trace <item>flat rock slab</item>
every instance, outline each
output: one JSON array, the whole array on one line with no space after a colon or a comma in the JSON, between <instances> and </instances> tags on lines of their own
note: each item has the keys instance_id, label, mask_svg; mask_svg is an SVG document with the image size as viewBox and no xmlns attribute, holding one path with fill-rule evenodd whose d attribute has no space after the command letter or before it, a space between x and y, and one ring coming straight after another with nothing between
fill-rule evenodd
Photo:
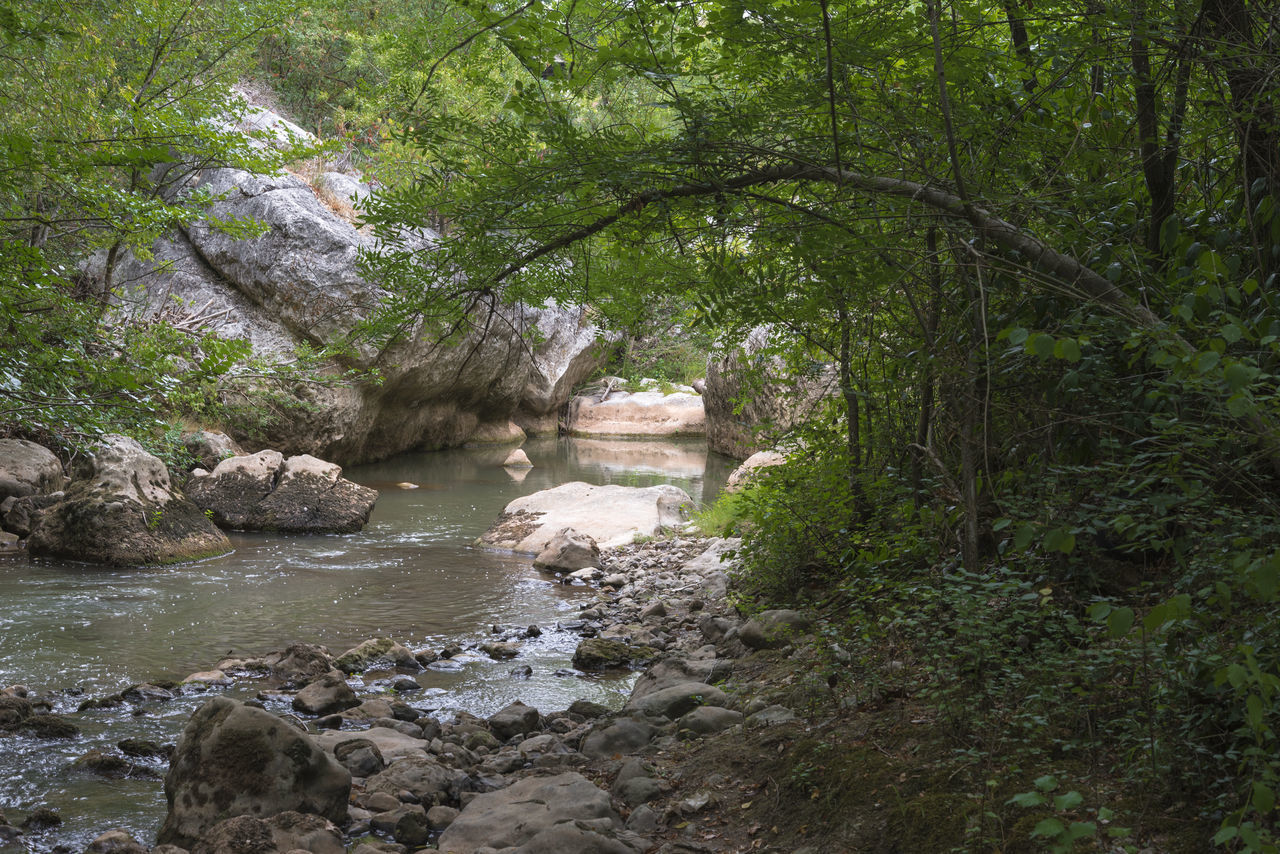
<instances>
[{"instance_id":1,"label":"flat rock slab","mask_svg":"<svg viewBox=\"0 0 1280 854\"><path fill-rule=\"evenodd\" d=\"M429 743L425 740L407 735L389 727L373 727L366 730L356 732L339 730L329 730L310 736L316 745L332 755L338 745L357 738L368 740L374 744L387 762L391 763L407 757L427 758Z\"/></svg>"},{"instance_id":2,"label":"flat rock slab","mask_svg":"<svg viewBox=\"0 0 1280 854\"><path fill-rule=\"evenodd\" d=\"M543 833L566 823L573 829L575 822L599 822L603 827L621 827L620 819L611 806L609 795L579 774L571 772L549 777L533 777L524 779L507 788L475 797L441 835L438 846L440 851L455 854L469 854L484 846L499 849L524 845Z\"/></svg>"},{"instance_id":3,"label":"flat rock slab","mask_svg":"<svg viewBox=\"0 0 1280 854\"><path fill-rule=\"evenodd\" d=\"M543 551L559 531L569 527L589 536L603 549L629 544L638 536L655 536L664 528L682 525L693 502L687 493L675 486L664 485L642 488L612 485L596 486L581 482L573 482L517 499L508 504L497 521L478 541L480 545L537 555Z\"/></svg>"},{"instance_id":4,"label":"flat rock slab","mask_svg":"<svg viewBox=\"0 0 1280 854\"><path fill-rule=\"evenodd\" d=\"M635 393L615 392L603 401L587 396L578 396L571 401L567 427L570 434L577 436L702 436L706 434L706 417L701 396L680 392L665 394L659 391L644 391Z\"/></svg>"}]
</instances>

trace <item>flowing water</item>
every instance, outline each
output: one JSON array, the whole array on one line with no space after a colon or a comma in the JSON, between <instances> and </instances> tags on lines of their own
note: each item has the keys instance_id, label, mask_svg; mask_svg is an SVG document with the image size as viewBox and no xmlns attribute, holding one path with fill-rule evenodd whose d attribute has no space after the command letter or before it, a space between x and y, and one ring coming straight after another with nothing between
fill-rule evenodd
<instances>
[{"instance_id":1,"label":"flowing water","mask_svg":"<svg viewBox=\"0 0 1280 854\"><path fill-rule=\"evenodd\" d=\"M526 475L500 466L509 449L470 449L407 455L379 464L350 468L345 476L381 491L369 525L359 534L340 536L231 535L234 553L205 562L157 569L114 569L17 557L0 560L0 685L23 684L39 694L54 693L57 712L70 714L86 698L105 697L136 683L184 677L230 655L256 656L298 641L326 644L335 655L370 637L388 635L413 649L439 649L447 642L473 643L489 637L494 627L539 625L543 635L526 641L519 658L502 663L478 655L453 670L427 670L416 677L424 690L403 697L422 710L457 708L486 716L516 699L550 712L582 697L617 706L629 689L631 678L564 675L579 637L556 624L570 620L595 595L589 588L560 585L532 568L529 557L476 548L473 543L513 498L573 480L643 486L669 482L686 490L696 502L710 501L719 490L733 464L707 452L705 443L567 439L532 441L523 446L535 466ZM40 805L61 813L64 826L28 837L13 849L81 851L97 831L124 826L149 845L166 809L158 780L105 780L72 767L91 748L112 752L118 740L134 736L172 744L203 695L192 694L173 701L70 715L84 735L64 742L0 737L0 809L14 821ZM250 680L228 690L232 696L251 697L260 688ZM534 674L525 680L510 673L517 665L529 665ZM272 711L288 712L287 700L266 700Z\"/></svg>"}]
</instances>

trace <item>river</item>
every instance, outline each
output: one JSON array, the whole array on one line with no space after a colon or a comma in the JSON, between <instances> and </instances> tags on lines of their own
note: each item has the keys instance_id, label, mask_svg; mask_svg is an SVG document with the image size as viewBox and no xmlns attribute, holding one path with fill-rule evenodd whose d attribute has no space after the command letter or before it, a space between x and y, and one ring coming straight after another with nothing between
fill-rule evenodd
<instances>
[{"instance_id":1,"label":"river","mask_svg":"<svg viewBox=\"0 0 1280 854\"><path fill-rule=\"evenodd\" d=\"M472 544L511 499L573 480L639 486L668 483L681 487L699 504L717 495L734 463L708 452L705 442L631 442L619 440L547 439L524 444L534 468L523 474L500 466L509 449L481 448L404 455L383 463L350 468L344 475L381 492L368 526L359 534L339 536L231 535L234 553L204 562L156 569L117 569L14 557L0 560L0 685L24 684L37 694L54 694L57 713L68 713L84 734L77 739L49 741L0 736L0 809L14 823L37 806L47 806L62 815L65 824L1 851L80 851L101 830L122 826L149 845L166 811L161 784L151 780L104 780L72 767L76 758L93 749L114 752L117 741L134 736L171 744L205 695L193 694L168 702L75 714L83 699L111 695L135 683L182 678L230 654L253 656L299 641L325 644L336 655L369 637L389 635L412 649L440 649L447 642L475 643L489 636L493 626L540 626L541 636L527 641L519 658L501 663L479 655L454 671L428 669L416 677L424 689L403 698L423 710L457 708L485 716L517 699L546 711L564 708L579 696L619 706L633 679L564 675L579 637L557 627L595 597L592 588L562 585L531 568L530 557L481 549ZM229 690L231 696L252 697L259 687L249 680ZM518 664L533 668L527 680L510 675ZM267 700L268 709L287 713L287 700Z\"/></svg>"}]
</instances>

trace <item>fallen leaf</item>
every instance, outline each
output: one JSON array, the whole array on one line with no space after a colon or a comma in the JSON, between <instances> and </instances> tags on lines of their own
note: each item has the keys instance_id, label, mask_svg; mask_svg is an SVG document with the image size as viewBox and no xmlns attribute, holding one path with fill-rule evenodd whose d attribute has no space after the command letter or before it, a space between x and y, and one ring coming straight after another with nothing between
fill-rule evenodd
<instances>
[{"instance_id":1,"label":"fallen leaf","mask_svg":"<svg viewBox=\"0 0 1280 854\"><path fill-rule=\"evenodd\" d=\"M745 810L751 807L753 802L747 801L740 806L740 809Z\"/></svg>"}]
</instances>

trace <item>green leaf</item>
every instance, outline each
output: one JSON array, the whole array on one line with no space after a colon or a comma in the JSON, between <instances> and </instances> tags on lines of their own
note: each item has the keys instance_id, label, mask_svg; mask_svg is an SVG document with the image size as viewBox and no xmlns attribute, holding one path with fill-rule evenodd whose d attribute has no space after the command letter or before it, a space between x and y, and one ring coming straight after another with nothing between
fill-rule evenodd
<instances>
[{"instance_id":1,"label":"green leaf","mask_svg":"<svg viewBox=\"0 0 1280 854\"><path fill-rule=\"evenodd\" d=\"M1238 392L1246 385L1252 381L1255 371L1248 366L1240 362L1233 362L1224 371L1224 378L1229 388L1233 392Z\"/></svg>"},{"instance_id":2,"label":"green leaf","mask_svg":"<svg viewBox=\"0 0 1280 854\"><path fill-rule=\"evenodd\" d=\"M1054 347L1054 356L1072 362L1077 362L1082 358L1081 349L1077 340L1073 338L1063 338L1056 341Z\"/></svg>"},{"instance_id":3,"label":"green leaf","mask_svg":"<svg viewBox=\"0 0 1280 854\"><path fill-rule=\"evenodd\" d=\"M1111 602L1096 602L1087 608L1087 614L1089 618L1095 621L1100 622L1106 619L1113 609Z\"/></svg>"},{"instance_id":4,"label":"green leaf","mask_svg":"<svg viewBox=\"0 0 1280 854\"><path fill-rule=\"evenodd\" d=\"M1018 346L1024 344L1029 336L1028 330L1022 327L1013 327L1008 334L1008 340L1011 345Z\"/></svg>"},{"instance_id":5,"label":"green leaf","mask_svg":"<svg viewBox=\"0 0 1280 854\"><path fill-rule=\"evenodd\" d=\"M1041 332L1037 332L1030 335L1025 344L1026 352L1044 359L1051 358L1054 354L1056 343L1053 336Z\"/></svg>"},{"instance_id":6,"label":"green leaf","mask_svg":"<svg viewBox=\"0 0 1280 854\"><path fill-rule=\"evenodd\" d=\"M1253 782L1253 789L1252 806L1260 813L1265 813L1269 812L1274 808L1276 800L1276 795L1274 790L1267 785L1261 782Z\"/></svg>"},{"instance_id":7,"label":"green leaf","mask_svg":"<svg viewBox=\"0 0 1280 854\"><path fill-rule=\"evenodd\" d=\"M1097 832L1097 828L1096 823L1085 821L1071 822L1068 833L1068 840L1073 841L1083 838L1095 836Z\"/></svg>"},{"instance_id":8,"label":"green leaf","mask_svg":"<svg viewBox=\"0 0 1280 854\"><path fill-rule=\"evenodd\" d=\"M1236 394L1229 398L1227 402L1227 407L1229 414L1238 418L1253 414L1256 410L1256 406L1252 400L1246 395L1242 394Z\"/></svg>"},{"instance_id":9,"label":"green leaf","mask_svg":"<svg viewBox=\"0 0 1280 854\"><path fill-rule=\"evenodd\" d=\"M1069 555L1074 549L1076 541L1074 534L1064 528L1055 528L1046 533L1044 540L1044 545L1047 550Z\"/></svg>"},{"instance_id":10,"label":"green leaf","mask_svg":"<svg viewBox=\"0 0 1280 854\"><path fill-rule=\"evenodd\" d=\"M1043 775L1033 780L1034 784L1039 791L1046 792L1056 789L1059 785L1058 779L1052 775Z\"/></svg>"},{"instance_id":11,"label":"green leaf","mask_svg":"<svg viewBox=\"0 0 1280 854\"><path fill-rule=\"evenodd\" d=\"M1066 811L1074 809L1083 803L1083 796L1078 792L1073 790L1061 795L1054 797L1054 806L1057 811Z\"/></svg>"},{"instance_id":12,"label":"green leaf","mask_svg":"<svg viewBox=\"0 0 1280 854\"><path fill-rule=\"evenodd\" d=\"M1256 732L1262 729L1264 714L1264 709L1261 697L1255 694L1250 694L1246 699L1246 720L1250 728Z\"/></svg>"},{"instance_id":13,"label":"green leaf","mask_svg":"<svg viewBox=\"0 0 1280 854\"><path fill-rule=\"evenodd\" d=\"M1032 791L1019 793L1010 798L1006 803L1028 808L1044 805L1048 801L1042 793Z\"/></svg>"},{"instance_id":14,"label":"green leaf","mask_svg":"<svg viewBox=\"0 0 1280 854\"><path fill-rule=\"evenodd\" d=\"M1135 616L1132 608L1124 607L1112 610L1107 619L1109 633L1113 637L1118 638L1128 634L1134 622Z\"/></svg>"},{"instance_id":15,"label":"green leaf","mask_svg":"<svg viewBox=\"0 0 1280 854\"><path fill-rule=\"evenodd\" d=\"M1066 829L1060 820L1053 818L1046 818L1039 822L1032 831L1031 837L1045 837L1056 838L1060 836Z\"/></svg>"},{"instance_id":16,"label":"green leaf","mask_svg":"<svg viewBox=\"0 0 1280 854\"><path fill-rule=\"evenodd\" d=\"M1162 604L1152 608L1143 619L1143 627L1146 632L1152 633L1163 627L1169 618L1169 608L1167 604Z\"/></svg>"},{"instance_id":17,"label":"green leaf","mask_svg":"<svg viewBox=\"0 0 1280 854\"><path fill-rule=\"evenodd\" d=\"M1218 365L1221 358L1217 352L1210 350L1199 353L1196 357L1192 366L1200 373L1208 372Z\"/></svg>"},{"instance_id":18,"label":"green leaf","mask_svg":"<svg viewBox=\"0 0 1280 854\"><path fill-rule=\"evenodd\" d=\"M1019 550L1023 550L1027 548L1034 539L1037 532L1035 525L1028 523L1018 528L1014 536L1014 547Z\"/></svg>"},{"instance_id":19,"label":"green leaf","mask_svg":"<svg viewBox=\"0 0 1280 854\"><path fill-rule=\"evenodd\" d=\"M1212 840L1215 845L1222 845L1237 838L1239 834L1239 829L1235 826L1227 826L1220 829L1215 835Z\"/></svg>"}]
</instances>

